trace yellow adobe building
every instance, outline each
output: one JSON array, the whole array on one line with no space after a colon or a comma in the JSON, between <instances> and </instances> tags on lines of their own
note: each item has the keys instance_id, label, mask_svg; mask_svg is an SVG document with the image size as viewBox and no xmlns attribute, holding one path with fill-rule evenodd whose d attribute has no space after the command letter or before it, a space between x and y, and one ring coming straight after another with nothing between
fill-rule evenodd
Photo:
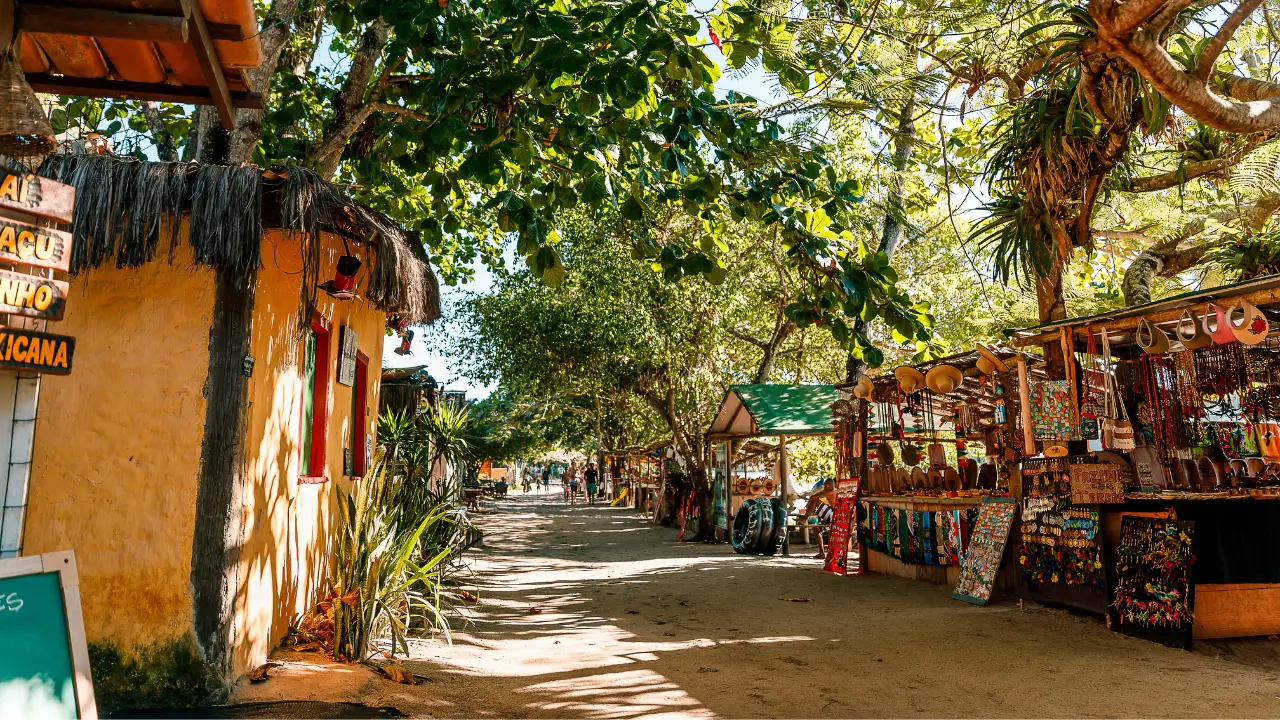
<instances>
[{"instance_id":1,"label":"yellow adobe building","mask_svg":"<svg viewBox=\"0 0 1280 720\"><path fill-rule=\"evenodd\" d=\"M21 554L73 549L77 559L86 631L97 656L119 663L154 663L185 647L218 681L232 680L263 662L291 625L325 593L337 493L361 477L372 452L384 339L389 313L411 322L431 322L439 313L438 287L424 259L410 249L397 225L356 203L308 171L165 164L104 157L71 156L47 162L40 173L76 185L74 274L66 316L55 330L77 339L74 372L42 381ZM361 260L352 299L340 299L316 287L333 278L343 255ZM108 668L94 667L95 685L109 684Z\"/></svg>"}]
</instances>

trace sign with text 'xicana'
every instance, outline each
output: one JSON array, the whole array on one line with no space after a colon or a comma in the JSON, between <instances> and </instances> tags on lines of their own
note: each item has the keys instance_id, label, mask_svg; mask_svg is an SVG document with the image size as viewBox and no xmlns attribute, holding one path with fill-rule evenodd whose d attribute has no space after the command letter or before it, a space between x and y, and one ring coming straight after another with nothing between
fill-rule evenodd
<instances>
[{"instance_id":1,"label":"sign with text 'xicana'","mask_svg":"<svg viewBox=\"0 0 1280 720\"><path fill-rule=\"evenodd\" d=\"M66 336L21 329L0 327L0 367L60 375L70 374L75 347L75 338Z\"/></svg>"}]
</instances>

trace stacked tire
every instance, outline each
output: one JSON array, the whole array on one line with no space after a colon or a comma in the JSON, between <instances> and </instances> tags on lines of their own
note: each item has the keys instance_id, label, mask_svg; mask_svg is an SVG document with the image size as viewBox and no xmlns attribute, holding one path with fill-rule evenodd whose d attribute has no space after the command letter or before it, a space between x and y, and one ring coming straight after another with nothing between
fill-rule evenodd
<instances>
[{"instance_id":1,"label":"stacked tire","mask_svg":"<svg viewBox=\"0 0 1280 720\"><path fill-rule=\"evenodd\" d=\"M787 524L787 511L785 505L778 499L761 497L746 500L739 509L734 519L731 536L731 543L734 551L740 554L749 554L771 556L780 552L785 536Z\"/></svg>"}]
</instances>

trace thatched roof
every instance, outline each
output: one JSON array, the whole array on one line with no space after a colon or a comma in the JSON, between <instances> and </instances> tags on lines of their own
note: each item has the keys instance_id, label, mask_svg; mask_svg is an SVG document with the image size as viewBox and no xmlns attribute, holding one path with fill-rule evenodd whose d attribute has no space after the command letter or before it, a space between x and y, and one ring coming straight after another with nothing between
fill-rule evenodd
<instances>
[{"instance_id":1,"label":"thatched roof","mask_svg":"<svg viewBox=\"0 0 1280 720\"><path fill-rule=\"evenodd\" d=\"M164 256L172 263L180 236L180 222L166 222L186 214L189 218L188 241L198 264L244 274L247 282L261 265L261 244L264 227L298 233L303 246L303 276L300 318L308 318L318 290L322 232L337 234L352 241L352 253L363 254L359 292L381 310L402 314L410 323L429 323L440 317L440 288L419 244L406 241L405 232L393 220L358 203L309 169L291 166L264 168L138 161L132 158L88 155L50 155L37 174L75 186L77 195L70 231L74 237L70 272L77 274L112 262L118 267L136 267L157 259L163 244Z\"/></svg>"}]
</instances>

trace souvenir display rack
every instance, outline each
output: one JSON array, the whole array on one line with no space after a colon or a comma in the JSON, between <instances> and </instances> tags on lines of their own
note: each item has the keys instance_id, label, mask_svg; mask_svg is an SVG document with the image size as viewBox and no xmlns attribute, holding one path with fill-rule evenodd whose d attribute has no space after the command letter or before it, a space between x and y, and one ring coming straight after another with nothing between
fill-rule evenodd
<instances>
[{"instance_id":1,"label":"souvenir display rack","mask_svg":"<svg viewBox=\"0 0 1280 720\"><path fill-rule=\"evenodd\" d=\"M1135 578L1151 577L1155 569L1141 567L1144 559L1160 553L1126 551L1120 528L1137 527L1136 515L1173 515L1164 527L1181 529L1192 550L1185 555L1187 613L1191 596L1196 597L1191 636L1208 639L1280 633L1280 522L1280 336L1272 331L1280 319L1280 276L1270 276L1240 284L1192 293L1107 314L1061 321L1009 334L1015 347L1043 346L1049 355L1059 354L1069 379L1052 389L1065 404L1027 402L1021 409L1023 427L1057 424L1060 435L1026 437L1029 455L1045 450L1068 451L1067 467L1094 462L1123 469L1123 473L1081 475L1073 498L1093 503L1061 503L1061 508L1098 512L1108 604L1115 628L1119 612L1132 613ZM1097 609L1095 603L1066 603ZM1022 529L1029 523L1023 506ZM1174 625L1189 621L1184 613Z\"/></svg>"},{"instance_id":2,"label":"souvenir display rack","mask_svg":"<svg viewBox=\"0 0 1280 720\"><path fill-rule=\"evenodd\" d=\"M870 572L954 585L960 574L959 560L967 549L969 535L985 497L1009 497L1023 446L1019 425L1020 388L1024 377L1045 377L1042 359L1005 347L983 347L916 366L905 366L873 378L864 376L855 384L838 387L842 397L834 406L838 476L863 478L858 534ZM1010 587L1011 567L1003 573L1000 586Z\"/></svg>"}]
</instances>

